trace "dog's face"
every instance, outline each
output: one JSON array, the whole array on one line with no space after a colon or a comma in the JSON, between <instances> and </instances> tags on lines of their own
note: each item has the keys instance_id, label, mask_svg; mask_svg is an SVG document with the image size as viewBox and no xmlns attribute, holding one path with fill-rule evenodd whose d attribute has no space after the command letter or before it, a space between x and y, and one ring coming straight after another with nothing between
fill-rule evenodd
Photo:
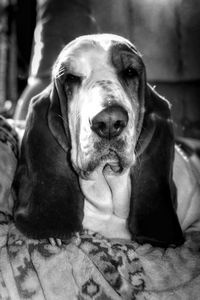
<instances>
[{"instance_id":1,"label":"dog's face","mask_svg":"<svg viewBox=\"0 0 200 300\"><path fill-rule=\"evenodd\" d=\"M143 103L139 96L139 87L141 74L144 72L144 66L140 57L131 44L126 40L117 36L105 35L98 36L88 36L79 38L72 42L63 50L54 67L53 76L57 78L62 77L67 100L69 129L70 133L72 147L71 152L71 157L73 165L77 172L87 177L96 167L102 167L104 171L120 173L135 163L135 147L138 134L137 129L138 119L143 109Z\"/></svg>"}]
</instances>

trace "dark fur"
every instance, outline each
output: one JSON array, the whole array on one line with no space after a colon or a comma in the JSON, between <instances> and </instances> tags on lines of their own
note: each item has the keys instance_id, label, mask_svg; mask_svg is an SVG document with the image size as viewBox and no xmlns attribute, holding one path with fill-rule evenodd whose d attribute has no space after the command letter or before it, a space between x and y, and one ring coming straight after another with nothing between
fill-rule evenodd
<instances>
[{"instance_id":1,"label":"dark fur","mask_svg":"<svg viewBox=\"0 0 200 300\"><path fill-rule=\"evenodd\" d=\"M83 197L80 190L77 176L70 165L69 154L70 144L64 128L61 116L60 101L54 84L52 89L53 93L47 92L46 95L42 94L34 100L28 119L25 134L23 138L20 157L17 172L15 177L14 188L16 192L17 199L15 210L15 218L16 226L24 233L29 236L36 238L46 238L50 237L61 238L69 238L73 233L82 230L83 206ZM20 213L21 207L25 208L25 213ZM49 121L53 127L50 129ZM62 145L58 142L61 141Z\"/></svg>"},{"instance_id":2,"label":"dark fur","mask_svg":"<svg viewBox=\"0 0 200 300\"><path fill-rule=\"evenodd\" d=\"M35 98L32 103L22 144L21 153L14 183L14 189L16 193L15 222L17 227L26 235L36 238L69 238L73 233L82 230L83 208L83 197L78 182L78 176L72 168L69 157L70 145L70 136L66 117L61 117L67 115L67 103L61 82L57 81L53 82L50 88ZM128 225L133 239L141 243L149 242L157 246L180 245L183 241L182 232L175 212L176 190L172 177L172 170L174 155L174 141L169 104L146 85L145 78L140 86L140 94L146 109L142 126L138 129L139 135L137 146L138 155L136 164L131 171L132 189L130 210ZM147 146L143 148L144 143L148 138L151 131L152 136ZM20 211L21 207L25 210Z\"/></svg>"},{"instance_id":3,"label":"dark fur","mask_svg":"<svg viewBox=\"0 0 200 300\"><path fill-rule=\"evenodd\" d=\"M170 115L170 111L168 103L163 99L148 86L146 87L145 104L146 110L142 129L137 146L139 155L136 164L131 171L132 188L131 199L130 212L128 221L129 229L132 234L133 239L141 243L149 242L153 245L164 247L171 245L180 245L184 241L182 233L175 210L176 208L176 188L172 176L172 172L174 157L174 139L172 123ZM145 140L149 134L153 134L149 142L143 151L141 149Z\"/></svg>"}]
</instances>

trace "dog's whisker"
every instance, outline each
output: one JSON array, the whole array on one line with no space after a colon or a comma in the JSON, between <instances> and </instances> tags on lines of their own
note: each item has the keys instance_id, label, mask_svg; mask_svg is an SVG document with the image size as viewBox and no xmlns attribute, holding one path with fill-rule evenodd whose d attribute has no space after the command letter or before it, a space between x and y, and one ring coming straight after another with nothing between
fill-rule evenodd
<instances>
[{"instance_id":1,"label":"dog's whisker","mask_svg":"<svg viewBox=\"0 0 200 300\"><path fill-rule=\"evenodd\" d=\"M66 75L66 68L65 67L61 67L61 69L60 67L55 77L58 78L64 75L65 73Z\"/></svg>"},{"instance_id":2,"label":"dog's whisker","mask_svg":"<svg viewBox=\"0 0 200 300\"><path fill-rule=\"evenodd\" d=\"M61 72L56 75L56 79L57 79L64 75L65 73L65 72L64 70L61 74Z\"/></svg>"},{"instance_id":3,"label":"dog's whisker","mask_svg":"<svg viewBox=\"0 0 200 300\"><path fill-rule=\"evenodd\" d=\"M65 69L60 69L62 70L59 70L58 74L62 74L67 72L66 71Z\"/></svg>"}]
</instances>

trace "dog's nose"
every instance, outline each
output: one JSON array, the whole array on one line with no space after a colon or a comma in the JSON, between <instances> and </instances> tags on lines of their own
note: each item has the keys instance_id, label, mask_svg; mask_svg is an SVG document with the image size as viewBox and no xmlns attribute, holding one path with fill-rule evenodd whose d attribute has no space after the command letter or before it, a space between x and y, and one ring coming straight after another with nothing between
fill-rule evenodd
<instances>
[{"instance_id":1,"label":"dog's nose","mask_svg":"<svg viewBox=\"0 0 200 300\"><path fill-rule=\"evenodd\" d=\"M116 105L112 105L114 106L110 106L103 110L95 116L92 120L91 125L91 129L99 136L103 138L110 139L119 136L123 130L127 125L128 121L128 115L126 111L123 107Z\"/></svg>"}]
</instances>

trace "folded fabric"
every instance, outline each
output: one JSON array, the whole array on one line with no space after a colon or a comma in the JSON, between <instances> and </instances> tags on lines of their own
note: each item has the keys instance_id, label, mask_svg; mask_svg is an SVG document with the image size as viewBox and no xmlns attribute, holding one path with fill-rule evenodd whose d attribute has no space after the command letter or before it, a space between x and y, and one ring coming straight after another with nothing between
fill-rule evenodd
<instances>
[{"instance_id":1,"label":"folded fabric","mask_svg":"<svg viewBox=\"0 0 200 300\"><path fill-rule=\"evenodd\" d=\"M18 136L16 132L2 116L0 116L0 221L7 221L12 214L13 206L13 199L11 191L11 186L13 181L15 170L17 165L18 147Z\"/></svg>"},{"instance_id":2,"label":"folded fabric","mask_svg":"<svg viewBox=\"0 0 200 300\"><path fill-rule=\"evenodd\" d=\"M84 232L70 241L64 241L60 248L51 246L47 240L38 241L25 238L17 231L14 224L0 226L0 235L5 244L1 245L0 260L0 299L16 300L21 299L48 299L57 300L93 299L104 300L131 299L161 300L165 299L198 300L200 288L200 256L199 252L200 242L200 233L190 233L187 237L184 245L175 249L169 248L165 250L153 247L148 244L141 246L134 242L122 240L110 240L91 232Z\"/></svg>"}]
</instances>

